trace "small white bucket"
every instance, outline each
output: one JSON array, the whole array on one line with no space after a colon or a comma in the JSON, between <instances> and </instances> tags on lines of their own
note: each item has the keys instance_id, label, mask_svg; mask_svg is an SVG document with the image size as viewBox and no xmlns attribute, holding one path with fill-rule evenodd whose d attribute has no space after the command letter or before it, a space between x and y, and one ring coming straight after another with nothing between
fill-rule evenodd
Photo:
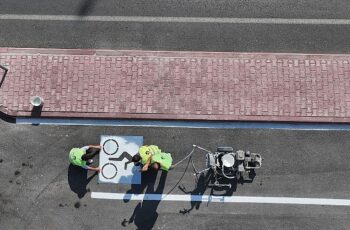
<instances>
[{"instance_id":1,"label":"small white bucket","mask_svg":"<svg viewBox=\"0 0 350 230\"><path fill-rule=\"evenodd\" d=\"M42 105L43 103L43 99L39 96L35 96L31 97L30 101L31 103L34 107L38 107Z\"/></svg>"}]
</instances>

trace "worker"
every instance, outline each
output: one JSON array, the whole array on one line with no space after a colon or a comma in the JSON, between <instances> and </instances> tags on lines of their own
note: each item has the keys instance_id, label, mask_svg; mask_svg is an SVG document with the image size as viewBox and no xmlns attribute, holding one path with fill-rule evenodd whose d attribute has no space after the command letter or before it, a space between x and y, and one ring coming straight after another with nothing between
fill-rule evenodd
<instances>
[{"instance_id":1,"label":"worker","mask_svg":"<svg viewBox=\"0 0 350 230\"><path fill-rule=\"evenodd\" d=\"M89 145L81 148L72 148L69 154L69 159L70 163L74 165L79 166L85 169L98 172L99 172L101 168L95 167L88 166L93 162L92 158L98 154L101 148L100 145Z\"/></svg>"},{"instance_id":2,"label":"worker","mask_svg":"<svg viewBox=\"0 0 350 230\"><path fill-rule=\"evenodd\" d=\"M141 163L142 167L140 171L143 172L147 171L150 166L156 171L160 169L166 171L168 171L174 168L172 164L172 158L170 153L166 153L161 151L161 150L158 146L154 145L149 145L151 146L144 145L146 146L141 146L139 149L139 154L137 154L132 157L132 161L135 163Z\"/></svg>"},{"instance_id":3,"label":"worker","mask_svg":"<svg viewBox=\"0 0 350 230\"><path fill-rule=\"evenodd\" d=\"M143 165L145 165L150 156L155 155L153 154L160 153L161 151L161 150L158 146L154 145L144 145L139 148L139 153L141 158L141 162L139 162Z\"/></svg>"}]
</instances>

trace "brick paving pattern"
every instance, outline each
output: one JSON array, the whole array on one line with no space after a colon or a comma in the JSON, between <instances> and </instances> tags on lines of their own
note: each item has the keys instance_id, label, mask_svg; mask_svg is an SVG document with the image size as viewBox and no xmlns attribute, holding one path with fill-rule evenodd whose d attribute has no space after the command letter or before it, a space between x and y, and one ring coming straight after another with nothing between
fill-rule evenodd
<instances>
[{"instance_id":1,"label":"brick paving pattern","mask_svg":"<svg viewBox=\"0 0 350 230\"><path fill-rule=\"evenodd\" d=\"M46 117L127 118L168 119L231 120L329 122L350 122L350 55L263 54L237 53L176 52L111 51L107 50L77 50L0 48L0 65L7 67L9 71L0 89L0 111L13 116L31 116L33 108L30 104L30 98L35 95L41 96L44 100L41 116Z\"/></svg>"}]
</instances>

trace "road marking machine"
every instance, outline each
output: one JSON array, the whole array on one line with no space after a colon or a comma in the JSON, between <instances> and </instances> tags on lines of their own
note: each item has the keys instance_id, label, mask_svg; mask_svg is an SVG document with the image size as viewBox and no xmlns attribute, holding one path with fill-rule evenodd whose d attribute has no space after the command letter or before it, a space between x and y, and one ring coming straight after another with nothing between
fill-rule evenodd
<instances>
[{"instance_id":1,"label":"road marking machine","mask_svg":"<svg viewBox=\"0 0 350 230\"><path fill-rule=\"evenodd\" d=\"M220 182L223 177L229 180L238 179L236 180L243 179L250 173L254 173L254 170L260 168L262 164L263 159L260 153L252 153L249 151L237 150L239 151L234 152L232 147L218 147L216 152L212 152L204 148L197 145L193 145L193 149L186 157L176 164L176 165L180 163L184 160L190 157L191 163L194 170L196 176L207 173L214 178L214 182L208 185L210 186L219 187L231 187L231 183L222 183ZM206 152L205 163L205 168L201 170L198 170L195 165L192 156L196 149Z\"/></svg>"}]
</instances>

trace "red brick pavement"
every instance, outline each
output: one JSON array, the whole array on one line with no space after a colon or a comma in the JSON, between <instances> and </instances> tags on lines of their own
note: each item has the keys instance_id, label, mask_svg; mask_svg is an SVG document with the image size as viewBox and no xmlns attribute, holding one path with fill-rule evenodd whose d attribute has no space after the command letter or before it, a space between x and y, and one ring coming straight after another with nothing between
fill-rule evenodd
<instances>
[{"instance_id":1,"label":"red brick pavement","mask_svg":"<svg viewBox=\"0 0 350 230\"><path fill-rule=\"evenodd\" d=\"M46 117L128 118L174 119L235 120L276 121L339 122L350 122L350 55L263 54L232 53L182 52L162 52L86 50L30 49L0 48L0 64L10 69L0 89L0 111L13 116L31 116L30 96L40 95L44 100L41 116Z\"/></svg>"}]
</instances>

